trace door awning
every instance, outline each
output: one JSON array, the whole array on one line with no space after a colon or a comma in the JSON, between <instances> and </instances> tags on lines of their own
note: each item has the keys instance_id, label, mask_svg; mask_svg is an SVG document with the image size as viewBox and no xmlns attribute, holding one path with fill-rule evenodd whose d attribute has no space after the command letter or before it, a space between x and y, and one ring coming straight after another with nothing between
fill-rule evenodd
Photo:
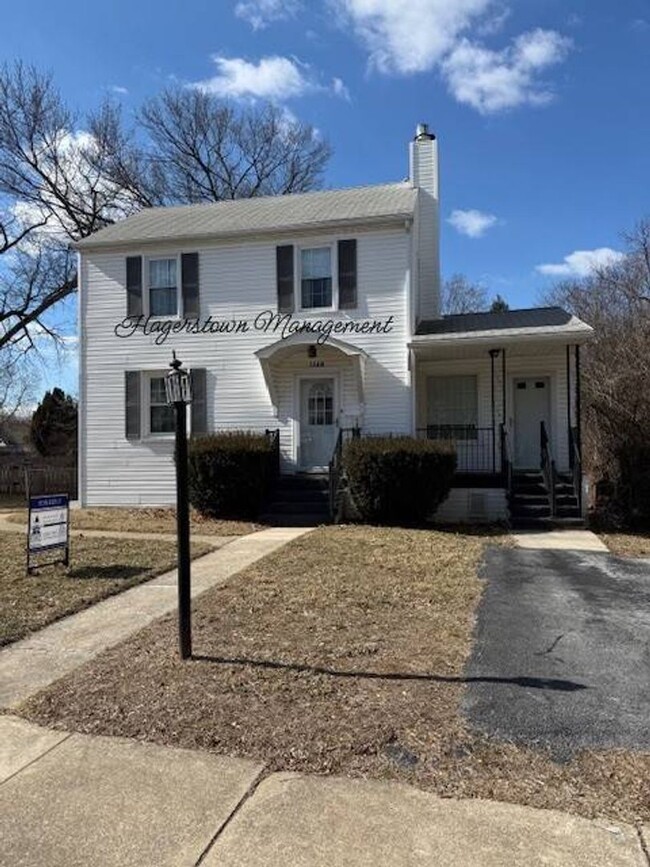
<instances>
[{"instance_id":1,"label":"door awning","mask_svg":"<svg viewBox=\"0 0 650 867\"><path fill-rule=\"evenodd\" d=\"M280 370L283 361L293 356L303 348L315 345L321 348L329 348L352 360L359 406L363 408L364 400L364 389L365 363L368 356L364 350L350 343L331 337L323 343L318 344L313 334L305 333L296 333L288 337L277 341L256 351L255 354L259 359L267 388L276 414L278 407L277 385L275 373Z\"/></svg>"}]
</instances>

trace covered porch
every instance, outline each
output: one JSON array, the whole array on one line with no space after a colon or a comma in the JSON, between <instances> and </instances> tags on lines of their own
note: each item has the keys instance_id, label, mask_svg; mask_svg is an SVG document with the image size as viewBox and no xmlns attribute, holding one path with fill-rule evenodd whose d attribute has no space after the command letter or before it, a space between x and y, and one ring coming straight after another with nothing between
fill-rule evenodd
<instances>
[{"instance_id":1,"label":"covered porch","mask_svg":"<svg viewBox=\"0 0 650 867\"><path fill-rule=\"evenodd\" d=\"M578 490L581 485L581 457L580 346L591 336L592 328L556 307L530 310L451 316L422 323L410 345L414 392L414 428L417 436L454 441L457 453L456 487L512 489L514 474L542 474L550 490L558 480L571 476Z\"/></svg>"}]
</instances>

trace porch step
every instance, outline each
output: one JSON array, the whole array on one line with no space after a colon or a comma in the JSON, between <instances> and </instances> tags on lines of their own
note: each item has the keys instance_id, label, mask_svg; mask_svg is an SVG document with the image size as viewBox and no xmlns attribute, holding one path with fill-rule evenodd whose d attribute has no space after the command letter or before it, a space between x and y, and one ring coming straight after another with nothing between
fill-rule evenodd
<instances>
[{"instance_id":1,"label":"porch step","mask_svg":"<svg viewBox=\"0 0 650 867\"><path fill-rule=\"evenodd\" d=\"M265 512L259 517L262 522L277 526L312 526L330 522L329 497L329 478L325 475L301 475L283 476L279 478Z\"/></svg>"},{"instance_id":2,"label":"porch step","mask_svg":"<svg viewBox=\"0 0 650 867\"><path fill-rule=\"evenodd\" d=\"M522 529L543 528L549 524L552 518L551 511L550 496L544 482L544 475L538 470L532 469L530 470L518 470L513 474L512 483L512 492L509 502L511 521L513 527Z\"/></svg>"},{"instance_id":3,"label":"porch step","mask_svg":"<svg viewBox=\"0 0 650 867\"><path fill-rule=\"evenodd\" d=\"M557 474L555 485L555 514L553 514L550 494L545 484L543 473L537 470L532 469L514 472L512 482L512 492L509 502L511 521L514 527L522 529L562 527L563 526L580 526L583 522L579 506L579 501L573 486L572 474L564 473Z\"/></svg>"}]
</instances>

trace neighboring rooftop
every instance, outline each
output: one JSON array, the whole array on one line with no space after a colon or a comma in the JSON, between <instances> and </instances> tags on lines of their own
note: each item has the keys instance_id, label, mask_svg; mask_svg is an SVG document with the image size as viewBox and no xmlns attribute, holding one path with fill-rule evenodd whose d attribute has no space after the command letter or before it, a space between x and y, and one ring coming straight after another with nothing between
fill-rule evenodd
<instances>
[{"instance_id":1,"label":"neighboring rooftop","mask_svg":"<svg viewBox=\"0 0 650 867\"><path fill-rule=\"evenodd\" d=\"M418 192L409 182L398 183L336 190L232 200L215 203L145 209L78 242L77 249L84 249L166 241L227 238L244 234L262 234L365 222L374 222L394 218L412 217Z\"/></svg>"},{"instance_id":2,"label":"neighboring rooftop","mask_svg":"<svg viewBox=\"0 0 650 867\"><path fill-rule=\"evenodd\" d=\"M419 323L416 332L416 336L449 335L464 333L491 332L496 331L530 329L585 331L591 332L591 327L576 317L559 307L542 307L494 312L488 312L446 315L439 319L424 320Z\"/></svg>"}]
</instances>

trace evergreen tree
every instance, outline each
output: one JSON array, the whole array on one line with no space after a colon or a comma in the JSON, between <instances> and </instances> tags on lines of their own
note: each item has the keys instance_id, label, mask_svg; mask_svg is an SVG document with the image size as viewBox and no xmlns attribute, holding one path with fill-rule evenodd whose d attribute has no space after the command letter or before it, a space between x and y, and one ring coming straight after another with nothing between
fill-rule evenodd
<instances>
[{"instance_id":1,"label":"evergreen tree","mask_svg":"<svg viewBox=\"0 0 650 867\"><path fill-rule=\"evenodd\" d=\"M34 413L31 423L31 434L32 440L39 453L45 457L55 457L73 461L76 455L77 447L77 403L73 397L67 394L61 389L55 387L52 391L48 391Z\"/></svg>"},{"instance_id":2,"label":"evergreen tree","mask_svg":"<svg viewBox=\"0 0 650 867\"><path fill-rule=\"evenodd\" d=\"M496 297L493 301L490 308L490 312L494 312L497 313L501 312L505 312L509 310L509 305L506 300L502 298L502 296L498 293Z\"/></svg>"}]
</instances>

